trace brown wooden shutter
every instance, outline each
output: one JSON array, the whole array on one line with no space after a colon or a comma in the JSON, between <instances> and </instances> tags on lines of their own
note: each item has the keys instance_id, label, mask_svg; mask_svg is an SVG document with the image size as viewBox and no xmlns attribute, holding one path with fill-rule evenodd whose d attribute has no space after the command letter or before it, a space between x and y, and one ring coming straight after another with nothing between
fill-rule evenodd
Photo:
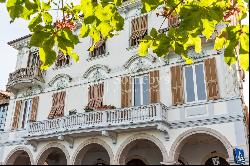
<instances>
[{"instance_id":1,"label":"brown wooden shutter","mask_svg":"<svg viewBox=\"0 0 250 166\"><path fill-rule=\"evenodd\" d=\"M149 73L150 79L149 78L150 92L150 99L151 103L156 103L160 102L159 84L159 72L157 69L156 71L152 71Z\"/></svg>"},{"instance_id":2,"label":"brown wooden shutter","mask_svg":"<svg viewBox=\"0 0 250 166\"><path fill-rule=\"evenodd\" d=\"M183 76L182 67L180 64L179 66L175 66L171 67L171 79L172 95L172 101L173 105L183 104L184 100L183 95Z\"/></svg>"},{"instance_id":3,"label":"brown wooden shutter","mask_svg":"<svg viewBox=\"0 0 250 166\"><path fill-rule=\"evenodd\" d=\"M121 107L123 108L132 106L132 94L131 90L132 90L131 78L128 76L124 77L122 77L121 80Z\"/></svg>"},{"instance_id":4,"label":"brown wooden shutter","mask_svg":"<svg viewBox=\"0 0 250 166\"><path fill-rule=\"evenodd\" d=\"M139 17L132 20L131 38L132 39L140 38L140 37L144 36L148 29L148 16L146 15Z\"/></svg>"},{"instance_id":5,"label":"brown wooden shutter","mask_svg":"<svg viewBox=\"0 0 250 166\"><path fill-rule=\"evenodd\" d=\"M39 101L39 96L35 97L32 99L32 107L30 117L30 122L35 122L36 120L38 107Z\"/></svg>"},{"instance_id":6,"label":"brown wooden shutter","mask_svg":"<svg viewBox=\"0 0 250 166\"><path fill-rule=\"evenodd\" d=\"M59 92L54 94L53 95L52 107L50 112L48 118L51 119L59 117L64 116L65 99L66 93L64 90L63 92Z\"/></svg>"},{"instance_id":7,"label":"brown wooden shutter","mask_svg":"<svg viewBox=\"0 0 250 166\"><path fill-rule=\"evenodd\" d=\"M207 95L209 100L219 99L217 98L219 98L218 81L217 77L216 62L215 58L210 58L205 60L205 65L206 79Z\"/></svg>"},{"instance_id":8,"label":"brown wooden shutter","mask_svg":"<svg viewBox=\"0 0 250 166\"><path fill-rule=\"evenodd\" d=\"M20 100L21 101L16 101L16 105L14 114L13 119L12 125L12 129L17 129L18 127L20 113L22 106L22 101Z\"/></svg>"}]
</instances>

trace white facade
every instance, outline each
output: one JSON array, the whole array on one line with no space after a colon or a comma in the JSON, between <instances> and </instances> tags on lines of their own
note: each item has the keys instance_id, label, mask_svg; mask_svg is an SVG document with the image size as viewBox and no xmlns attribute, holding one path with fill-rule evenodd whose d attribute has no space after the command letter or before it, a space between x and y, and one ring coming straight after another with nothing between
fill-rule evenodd
<instances>
[{"instance_id":1,"label":"white facade","mask_svg":"<svg viewBox=\"0 0 250 166\"><path fill-rule=\"evenodd\" d=\"M219 93L220 98L216 100L210 100L206 97L204 101L187 102L187 94L184 87L184 104L175 106L172 101L171 80L171 67L177 65L186 65L179 56L170 55L168 59L159 58L151 52L146 58L140 58L137 54L137 48L129 47L129 39L131 31L131 19L141 16L138 2L122 7L121 12L125 19L125 28L120 34L106 41L106 52L104 56L89 60L89 52L87 51L91 44L91 38L84 38L75 48L80 57L80 61L76 63L71 59L70 65L60 68L53 66L43 73L41 82L21 80L22 83L14 82L11 86L15 94L10 100L8 113L6 119L5 130L0 137L0 163L5 164L44 164L44 162L62 164L94 164L100 163L109 164L127 164L131 161L137 163L142 161L146 164L177 164L181 162L185 164L205 164L210 157L220 157L224 159L230 164L234 164L233 148L243 149L245 153L246 164L248 163L249 151L245 125L243 121L243 117L241 96L235 67L229 68L224 62L223 51L213 51L213 42L204 44L202 54L197 54L190 50L189 54L195 57L195 64L204 64L205 59L215 57L217 70ZM132 108L121 108L121 77L126 76L132 77L145 74L159 69L159 75L160 103L143 106L133 106L136 102L132 101ZM13 129L13 119L17 101L30 99L39 96L36 120L33 124L29 123L22 128ZM90 85L104 82L103 104L116 106L115 110L96 111L86 113L84 107L88 105L88 89ZM16 70L26 68L30 50L27 46L30 36L10 44L18 50ZM66 90L64 113L64 117L48 120L52 105L52 94ZM156 17L155 11L148 14L148 29L154 28L159 29L161 24L161 18ZM77 110L77 114L69 116L69 110ZM129 118L125 118L124 114L130 114ZM51 161L57 157L58 161ZM31 48L32 52L37 48ZM206 96L208 91L204 89ZM198 85L194 84L197 90ZM195 91L196 99L198 94ZM161 28L166 28L166 24Z\"/></svg>"}]
</instances>

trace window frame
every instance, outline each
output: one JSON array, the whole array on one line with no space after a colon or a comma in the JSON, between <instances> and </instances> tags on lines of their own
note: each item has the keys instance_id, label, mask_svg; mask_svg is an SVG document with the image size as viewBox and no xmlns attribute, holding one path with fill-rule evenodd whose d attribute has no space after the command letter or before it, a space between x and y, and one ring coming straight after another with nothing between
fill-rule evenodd
<instances>
[{"instance_id":1,"label":"window frame","mask_svg":"<svg viewBox=\"0 0 250 166\"><path fill-rule=\"evenodd\" d=\"M205 70L205 66L204 62L198 62L200 63L196 63L191 65L184 65L183 69L184 85L185 99L185 103L191 104L194 103L200 102L204 102L208 100L206 85ZM185 72L187 67L191 67L192 69L193 74L194 92L195 100L190 102L187 101L187 94L188 96L186 89L186 76ZM199 65L202 64L203 73L204 79L203 78L204 83L204 87L205 95L206 98L203 100L199 100L198 97L198 91L197 84L196 75L195 66Z\"/></svg>"},{"instance_id":2,"label":"window frame","mask_svg":"<svg viewBox=\"0 0 250 166\"><path fill-rule=\"evenodd\" d=\"M32 109L32 105L33 101L32 98L28 98L28 99L23 100L21 109L18 121L18 129L24 129L26 128L28 123L29 123L29 119ZM28 103L27 107L28 107L25 113L26 114L25 116L25 120L24 117L24 112L25 104L27 101Z\"/></svg>"},{"instance_id":3,"label":"window frame","mask_svg":"<svg viewBox=\"0 0 250 166\"><path fill-rule=\"evenodd\" d=\"M40 65L40 60L39 51L37 50L35 51L30 52L28 59L27 66L29 68L39 67ZM35 60L36 63L35 64L33 63ZM36 54L35 58L34 55L34 54Z\"/></svg>"},{"instance_id":4,"label":"window frame","mask_svg":"<svg viewBox=\"0 0 250 166\"><path fill-rule=\"evenodd\" d=\"M134 17L131 19L130 18L129 27L129 38L128 43L129 47L127 48L135 48L139 46L139 43L134 45L130 44L133 42L131 42L131 38L133 34L132 33L132 24L133 20L137 19L141 17L147 16L147 30L146 34L143 38L147 35L149 34L149 15L147 12L146 14L142 14L138 16ZM139 40L141 39L136 39Z\"/></svg>"},{"instance_id":5,"label":"window frame","mask_svg":"<svg viewBox=\"0 0 250 166\"><path fill-rule=\"evenodd\" d=\"M148 82L149 80L150 79L149 74L150 73L144 73L139 75L133 76L132 77L132 106L136 106L135 103L135 78L139 78L140 92L140 105L136 105L138 106L142 106L146 104L142 104L144 103L144 98L143 93L144 95L143 86L142 87L143 83L144 79L143 81L144 76L147 76L148 77ZM146 105L150 104L150 86L149 82L148 83L148 103Z\"/></svg>"}]
</instances>

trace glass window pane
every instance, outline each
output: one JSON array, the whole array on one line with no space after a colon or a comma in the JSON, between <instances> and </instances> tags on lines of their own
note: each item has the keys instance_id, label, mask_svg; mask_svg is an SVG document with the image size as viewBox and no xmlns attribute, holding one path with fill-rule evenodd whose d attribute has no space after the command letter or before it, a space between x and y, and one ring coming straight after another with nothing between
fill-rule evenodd
<instances>
[{"instance_id":1,"label":"glass window pane","mask_svg":"<svg viewBox=\"0 0 250 166\"><path fill-rule=\"evenodd\" d=\"M22 121L21 128L24 128L25 123L26 119L26 115L28 107L28 102L26 99L24 106L22 118L22 119L21 123Z\"/></svg>"},{"instance_id":2,"label":"glass window pane","mask_svg":"<svg viewBox=\"0 0 250 166\"><path fill-rule=\"evenodd\" d=\"M149 103L149 80L148 76L144 76L143 79L143 105L148 105Z\"/></svg>"},{"instance_id":3,"label":"glass window pane","mask_svg":"<svg viewBox=\"0 0 250 166\"><path fill-rule=\"evenodd\" d=\"M195 68L196 78L197 90L198 100L206 100L205 84L204 77L203 64L198 64L200 65L196 65Z\"/></svg>"},{"instance_id":4,"label":"glass window pane","mask_svg":"<svg viewBox=\"0 0 250 166\"><path fill-rule=\"evenodd\" d=\"M186 88L185 86L186 90L187 102L190 102L195 101L194 85L193 78L193 71L192 66L188 66L190 67L186 67L185 70L185 74Z\"/></svg>"},{"instance_id":5,"label":"glass window pane","mask_svg":"<svg viewBox=\"0 0 250 166\"><path fill-rule=\"evenodd\" d=\"M137 106L141 105L141 99L140 84L140 79L139 78L135 78L134 81L134 105Z\"/></svg>"}]
</instances>

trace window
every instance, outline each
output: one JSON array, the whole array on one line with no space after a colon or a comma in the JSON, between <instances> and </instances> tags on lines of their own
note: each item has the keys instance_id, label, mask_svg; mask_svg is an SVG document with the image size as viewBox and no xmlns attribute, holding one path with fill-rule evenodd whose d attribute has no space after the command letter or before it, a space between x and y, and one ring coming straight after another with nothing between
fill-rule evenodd
<instances>
[{"instance_id":1,"label":"window","mask_svg":"<svg viewBox=\"0 0 250 166\"><path fill-rule=\"evenodd\" d=\"M63 67L70 64L70 56L69 55L65 55L60 51L59 51L56 63L56 67Z\"/></svg>"},{"instance_id":2,"label":"window","mask_svg":"<svg viewBox=\"0 0 250 166\"><path fill-rule=\"evenodd\" d=\"M97 84L89 86L88 102L88 107L98 109L103 107L103 103L104 89L104 83L101 83Z\"/></svg>"},{"instance_id":3,"label":"window","mask_svg":"<svg viewBox=\"0 0 250 166\"><path fill-rule=\"evenodd\" d=\"M203 63L202 63L194 65L185 67L184 73L185 77L185 86L186 98L186 102L202 101L206 100L206 91L204 73L204 67Z\"/></svg>"},{"instance_id":4,"label":"window","mask_svg":"<svg viewBox=\"0 0 250 166\"><path fill-rule=\"evenodd\" d=\"M140 40L144 38L148 33L148 18L146 14L145 16L139 17L132 20L131 25L132 29L131 32L130 43L130 47L136 46L138 45Z\"/></svg>"},{"instance_id":5,"label":"window","mask_svg":"<svg viewBox=\"0 0 250 166\"><path fill-rule=\"evenodd\" d=\"M102 37L101 40L95 44L94 49L93 51L90 51L90 57L92 58L93 57L97 57L105 54L106 52L106 42Z\"/></svg>"},{"instance_id":6,"label":"window","mask_svg":"<svg viewBox=\"0 0 250 166\"><path fill-rule=\"evenodd\" d=\"M29 68L36 67L40 66L40 62L39 55L38 51L34 51L36 52L31 52L29 55L29 57L27 67Z\"/></svg>"},{"instance_id":7,"label":"window","mask_svg":"<svg viewBox=\"0 0 250 166\"><path fill-rule=\"evenodd\" d=\"M147 75L142 75L144 76L140 76L134 77L133 82L134 80L133 96L134 102L134 106L146 105L149 104L149 76Z\"/></svg>"},{"instance_id":8,"label":"window","mask_svg":"<svg viewBox=\"0 0 250 166\"><path fill-rule=\"evenodd\" d=\"M0 131L4 129L6 117L7 113L8 105L1 105L0 108Z\"/></svg>"},{"instance_id":9,"label":"window","mask_svg":"<svg viewBox=\"0 0 250 166\"><path fill-rule=\"evenodd\" d=\"M19 128L26 128L27 125L29 121L29 116L31 111L32 103L32 99L28 99L23 101L21 110L19 118L19 125L18 123Z\"/></svg>"}]
</instances>

